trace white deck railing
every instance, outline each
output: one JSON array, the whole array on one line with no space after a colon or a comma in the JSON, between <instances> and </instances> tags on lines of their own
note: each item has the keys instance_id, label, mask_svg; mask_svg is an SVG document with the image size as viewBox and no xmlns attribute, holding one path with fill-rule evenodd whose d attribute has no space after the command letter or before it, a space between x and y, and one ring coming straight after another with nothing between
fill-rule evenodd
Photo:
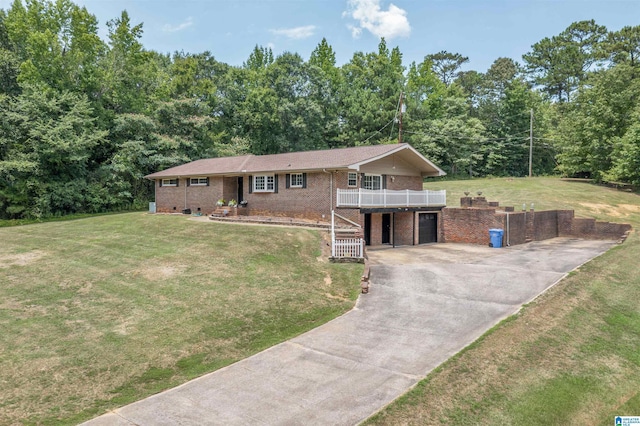
<instances>
[{"instance_id":1,"label":"white deck railing","mask_svg":"<svg viewBox=\"0 0 640 426\"><path fill-rule=\"evenodd\" d=\"M369 190L360 188L358 189L337 189L337 207L350 207L354 208L371 207L435 207L446 206L446 190L436 191L422 190L424 191L400 190Z\"/></svg>"}]
</instances>

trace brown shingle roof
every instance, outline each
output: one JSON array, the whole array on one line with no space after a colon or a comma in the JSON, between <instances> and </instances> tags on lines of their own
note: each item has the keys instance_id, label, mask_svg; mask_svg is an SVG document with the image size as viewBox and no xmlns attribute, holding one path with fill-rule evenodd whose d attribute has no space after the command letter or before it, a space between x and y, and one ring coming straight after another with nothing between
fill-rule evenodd
<instances>
[{"instance_id":1,"label":"brown shingle roof","mask_svg":"<svg viewBox=\"0 0 640 426\"><path fill-rule=\"evenodd\" d=\"M402 148L407 148L408 144L392 144L388 145L377 145L314 151L309 151L257 156L251 155L206 159L198 160L145 176L150 179L168 177L249 173L264 172L302 171L309 170L334 169L346 168L354 164L365 162Z\"/></svg>"}]
</instances>

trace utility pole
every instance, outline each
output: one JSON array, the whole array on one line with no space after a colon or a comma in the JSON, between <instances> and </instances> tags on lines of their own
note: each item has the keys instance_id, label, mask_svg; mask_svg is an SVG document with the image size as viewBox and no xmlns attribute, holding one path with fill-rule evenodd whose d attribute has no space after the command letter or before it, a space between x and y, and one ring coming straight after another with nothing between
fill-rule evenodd
<instances>
[{"instance_id":1,"label":"utility pole","mask_svg":"<svg viewBox=\"0 0 640 426\"><path fill-rule=\"evenodd\" d=\"M530 144L529 149L529 177L532 177L532 162L533 140L533 124L534 112L532 108L530 111L530 131L529 140Z\"/></svg>"},{"instance_id":2,"label":"utility pole","mask_svg":"<svg viewBox=\"0 0 640 426\"><path fill-rule=\"evenodd\" d=\"M403 106L404 108L403 101L403 92L401 92L399 102L399 126L398 143L402 143L402 126Z\"/></svg>"}]
</instances>

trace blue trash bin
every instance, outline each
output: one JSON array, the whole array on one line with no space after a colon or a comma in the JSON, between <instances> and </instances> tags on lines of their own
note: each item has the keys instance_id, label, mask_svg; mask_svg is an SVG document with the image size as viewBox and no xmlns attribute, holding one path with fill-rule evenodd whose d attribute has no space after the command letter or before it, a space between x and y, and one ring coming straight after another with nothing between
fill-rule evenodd
<instances>
[{"instance_id":1,"label":"blue trash bin","mask_svg":"<svg viewBox=\"0 0 640 426\"><path fill-rule=\"evenodd\" d=\"M490 246L494 248L501 248L502 246L502 242L504 230L502 229L489 229L490 242Z\"/></svg>"}]
</instances>

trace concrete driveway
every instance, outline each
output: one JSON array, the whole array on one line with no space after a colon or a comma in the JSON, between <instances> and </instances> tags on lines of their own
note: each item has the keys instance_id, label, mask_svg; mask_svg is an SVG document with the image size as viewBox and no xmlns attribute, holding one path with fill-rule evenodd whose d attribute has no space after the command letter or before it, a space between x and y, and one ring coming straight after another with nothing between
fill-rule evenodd
<instances>
[{"instance_id":1,"label":"concrete driveway","mask_svg":"<svg viewBox=\"0 0 640 426\"><path fill-rule=\"evenodd\" d=\"M151 425L202 424L236 425L309 424L351 425L360 422L405 392L437 366L476 339L491 327L554 284L567 273L611 247L613 242L555 239L500 249L458 244L444 244L370 251L371 267L371 293L361 296L354 310L318 328L242 361L168 391L116 410L86 423L92 425Z\"/></svg>"}]
</instances>

